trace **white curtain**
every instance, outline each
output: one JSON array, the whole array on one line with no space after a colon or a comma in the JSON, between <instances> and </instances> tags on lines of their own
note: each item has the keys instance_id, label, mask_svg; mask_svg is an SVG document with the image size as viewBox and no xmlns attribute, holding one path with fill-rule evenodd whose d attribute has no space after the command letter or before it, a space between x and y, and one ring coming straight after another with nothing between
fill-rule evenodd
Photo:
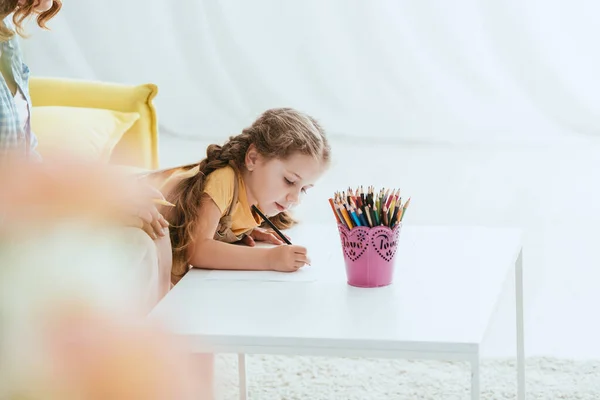
<instances>
[{"instance_id":1,"label":"white curtain","mask_svg":"<svg viewBox=\"0 0 600 400\"><path fill-rule=\"evenodd\" d=\"M61 14L50 24L52 32L41 32L29 26L31 37L22 43L33 74L103 80L127 83L156 82L160 92L156 102L163 131L183 136L213 138L236 134L268 107L294 106L318 117L332 135L417 141L533 141L576 140L600 133L600 53L598 49L600 5L597 1L517 0L398 1L304 0L300 1L250 0L65 0Z\"/></svg>"}]
</instances>

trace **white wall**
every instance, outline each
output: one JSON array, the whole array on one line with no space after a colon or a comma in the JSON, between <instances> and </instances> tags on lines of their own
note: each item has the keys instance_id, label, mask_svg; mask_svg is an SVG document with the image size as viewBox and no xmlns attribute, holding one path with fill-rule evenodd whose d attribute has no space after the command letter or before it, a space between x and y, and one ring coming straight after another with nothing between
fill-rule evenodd
<instances>
[{"instance_id":1,"label":"white wall","mask_svg":"<svg viewBox=\"0 0 600 400\"><path fill-rule=\"evenodd\" d=\"M60 15L51 24L52 32L29 31L34 35L24 43L27 59L34 74L87 78L131 83L154 82L161 88L157 100L162 128L180 135L223 138L249 124L257 114L269 107L289 105L302 109L319 118L332 134L377 137L418 141L548 141L600 133L600 81L595 77L600 65L600 54L595 42L600 35L600 26L596 22L600 7L597 2L531 1L510 0L478 2L472 0L446 1L385 1L311 0L299 1L125 0L66 0Z\"/></svg>"}]
</instances>

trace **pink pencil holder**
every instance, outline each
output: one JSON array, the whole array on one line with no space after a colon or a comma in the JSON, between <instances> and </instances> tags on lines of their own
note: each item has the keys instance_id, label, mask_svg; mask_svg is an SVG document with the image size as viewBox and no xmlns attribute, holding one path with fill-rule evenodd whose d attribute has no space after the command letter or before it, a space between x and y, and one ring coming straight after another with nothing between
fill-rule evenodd
<instances>
[{"instance_id":1,"label":"pink pencil holder","mask_svg":"<svg viewBox=\"0 0 600 400\"><path fill-rule=\"evenodd\" d=\"M348 285L366 288L372 288L390 285L393 280L395 259L401 227L401 222L392 229L384 226L378 226L373 228L361 226L355 227L350 230L342 224L338 224L339 231L345 263Z\"/></svg>"}]
</instances>

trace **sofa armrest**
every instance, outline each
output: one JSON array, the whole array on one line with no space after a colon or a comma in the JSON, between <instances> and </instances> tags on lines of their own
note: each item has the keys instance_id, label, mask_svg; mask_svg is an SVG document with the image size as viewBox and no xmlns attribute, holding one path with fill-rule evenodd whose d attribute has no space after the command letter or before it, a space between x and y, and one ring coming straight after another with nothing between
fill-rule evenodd
<instances>
[{"instance_id":1,"label":"sofa armrest","mask_svg":"<svg viewBox=\"0 0 600 400\"><path fill-rule=\"evenodd\" d=\"M127 165L150 169L155 169L159 167L158 152L158 133L156 112L153 101L158 92L157 86L153 84L131 85L59 78L31 77L29 89L33 107L40 106L62 106L107 109L124 112L136 112L140 114L140 118L124 135L115 147L111 157L111 163Z\"/></svg>"}]
</instances>

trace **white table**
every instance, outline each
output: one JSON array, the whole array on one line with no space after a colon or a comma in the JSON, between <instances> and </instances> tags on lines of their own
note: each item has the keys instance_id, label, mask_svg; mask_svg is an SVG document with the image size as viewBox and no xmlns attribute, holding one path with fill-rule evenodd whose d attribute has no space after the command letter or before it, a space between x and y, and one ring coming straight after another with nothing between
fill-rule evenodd
<instances>
[{"instance_id":1,"label":"white table","mask_svg":"<svg viewBox=\"0 0 600 400\"><path fill-rule=\"evenodd\" d=\"M240 399L246 399L245 353L398 358L420 358L469 361L472 366L471 387L472 399L480 399L480 348L501 293L511 273L515 275L518 399L525 399L523 322L522 247L519 230L476 227L428 227L406 226L401 233L394 282L391 286L372 289L355 288L347 285L339 238L335 224L318 225L301 225L289 234L295 243L306 245L312 258L312 281L261 281L261 276L237 271L217 272L223 279L214 279L214 271L193 270L170 292L151 314L151 318L162 318L171 331L188 339L193 353L238 353L240 364Z\"/></svg>"}]
</instances>

